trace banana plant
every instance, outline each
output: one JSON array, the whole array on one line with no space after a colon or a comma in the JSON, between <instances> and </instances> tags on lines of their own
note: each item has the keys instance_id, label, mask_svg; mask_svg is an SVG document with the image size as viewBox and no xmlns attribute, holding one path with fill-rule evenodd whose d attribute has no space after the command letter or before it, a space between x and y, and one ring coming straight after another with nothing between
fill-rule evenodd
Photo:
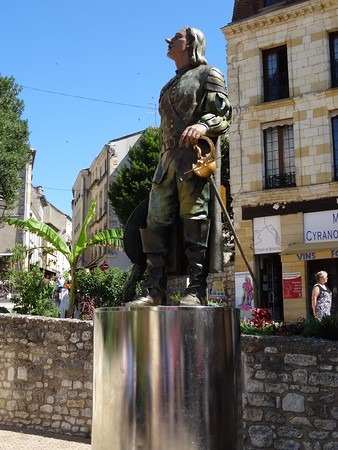
<instances>
[{"instance_id":1,"label":"banana plant","mask_svg":"<svg viewBox=\"0 0 338 450\"><path fill-rule=\"evenodd\" d=\"M76 271L81 254L89 247L97 245L121 249L123 248L123 229L113 229L103 230L89 237L87 234L87 227L95 214L96 202L94 201L91 205L86 216L77 241L69 245L48 225L43 222L31 218L26 220L16 218L6 217L0 218L0 222L19 228L23 229L39 236L51 245L51 248L58 251L64 255L70 264L71 283L70 290L70 303L69 308L72 312L76 293Z\"/></svg>"}]
</instances>

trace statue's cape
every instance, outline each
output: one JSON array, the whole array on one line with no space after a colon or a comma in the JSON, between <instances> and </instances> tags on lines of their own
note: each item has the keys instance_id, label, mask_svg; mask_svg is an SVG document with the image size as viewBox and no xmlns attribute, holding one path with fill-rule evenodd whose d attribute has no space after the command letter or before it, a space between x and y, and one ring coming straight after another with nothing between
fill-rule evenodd
<instances>
[{"instance_id":1,"label":"statue's cape","mask_svg":"<svg viewBox=\"0 0 338 450\"><path fill-rule=\"evenodd\" d=\"M139 230L142 228L146 228L146 222L148 210L148 204L149 198L147 197L136 207L128 219L126 224L124 228L124 250L127 255L133 264L137 264L141 266L146 265L146 256L143 252L141 239Z\"/></svg>"}]
</instances>

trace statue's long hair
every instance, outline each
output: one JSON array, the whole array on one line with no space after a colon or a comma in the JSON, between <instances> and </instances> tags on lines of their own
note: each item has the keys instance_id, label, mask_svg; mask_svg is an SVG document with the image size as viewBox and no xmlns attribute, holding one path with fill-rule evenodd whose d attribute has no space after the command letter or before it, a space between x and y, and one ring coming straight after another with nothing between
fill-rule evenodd
<instances>
[{"instance_id":1,"label":"statue's long hair","mask_svg":"<svg viewBox=\"0 0 338 450\"><path fill-rule=\"evenodd\" d=\"M189 48L190 64L193 66L198 66L204 64L208 64L205 56L206 44L205 36L199 29L191 27L185 27L187 43L189 44Z\"/></svg>"}]
</instances>

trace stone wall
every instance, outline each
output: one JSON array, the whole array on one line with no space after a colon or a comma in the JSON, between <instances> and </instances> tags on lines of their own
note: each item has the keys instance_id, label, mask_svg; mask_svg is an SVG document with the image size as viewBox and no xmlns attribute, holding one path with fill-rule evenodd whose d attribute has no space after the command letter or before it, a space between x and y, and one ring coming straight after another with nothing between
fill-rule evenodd
<instances>
[{"instance_id":1,"label":"stone wall","mask_svg":"<svg viewBox=\"0 0 338 450\"><path fill-rule=\"evenodd\" d=\"M257 449L314 450L338 450L338 342L302 338L242 336L242 352L244 385L243 394L244 449L249 450Z\"/></svg>"},{"instance_id":2,"label":"stone wall","mask_svg":"<svg viewBox=\"0 0 338 450\"><path fill-rule=\"evenodd\" d=\"M4 314L0 314L0 425L19 426L41 430L68 433L85 436L89 434L91 429L92 403L92 380L93 328L91 322Z\"/></svg>"},{"instance_id":3,"label":"stone wall","mask_svg":"<svg viewBox=\"0 0 338 450\"><path fill-rule=\"evenodd\" d=\"M265 449L306 450L338 450L338 342L302 338L242 336L243 386L243 431L244 441L243 450ZM0 425L13 426L80 435L89 435L91 430L92 398L93 323L74 320L42 318L16 315L0 314Z\"/></svg>"}]
</instances>

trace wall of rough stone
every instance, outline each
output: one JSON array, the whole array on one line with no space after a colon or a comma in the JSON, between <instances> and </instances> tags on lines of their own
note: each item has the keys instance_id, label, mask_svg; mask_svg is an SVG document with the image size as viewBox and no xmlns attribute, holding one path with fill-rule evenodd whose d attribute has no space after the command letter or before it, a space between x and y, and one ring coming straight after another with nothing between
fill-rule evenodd
<instances>
[{"instance_id":1,"label":"wall of rough stone","mask_svg":"<svg viewBox=\"0 0 338 450\"><path fill-rule=\"evenodd\" d=\"M243 412L243 450L265 449L302 450L338 450L338 342L292 337L244 336L240 338L242 342ZM80 435L89 435L91 428L92 405L93 347L93 323L83 321L0 314L0 425L13 426Z\"/></svg>"},{"instance_id":2,"label":"wall of rough stone","mask_svg":"<svg viewBox=\"0 0 338 450\"><path fill-rule=\"evenodd\" d=\"M4 314L0 314L0 425L16 426L81 435L89 435L91 428L92 404L92 381L93 327L91 322Z\"/></svg>"},{"instance_id":3,"label":"wall of rough stone","mask_svg":"<svg viewBox=\"0 0 338 450\"><path fill-rule=\"evenodd\" d=\"M243 403L244 449L249 450L257 449L312 450L338 450L338 342L278 336L268 337L242 336Z\"/></svg>"}]
</instances>

